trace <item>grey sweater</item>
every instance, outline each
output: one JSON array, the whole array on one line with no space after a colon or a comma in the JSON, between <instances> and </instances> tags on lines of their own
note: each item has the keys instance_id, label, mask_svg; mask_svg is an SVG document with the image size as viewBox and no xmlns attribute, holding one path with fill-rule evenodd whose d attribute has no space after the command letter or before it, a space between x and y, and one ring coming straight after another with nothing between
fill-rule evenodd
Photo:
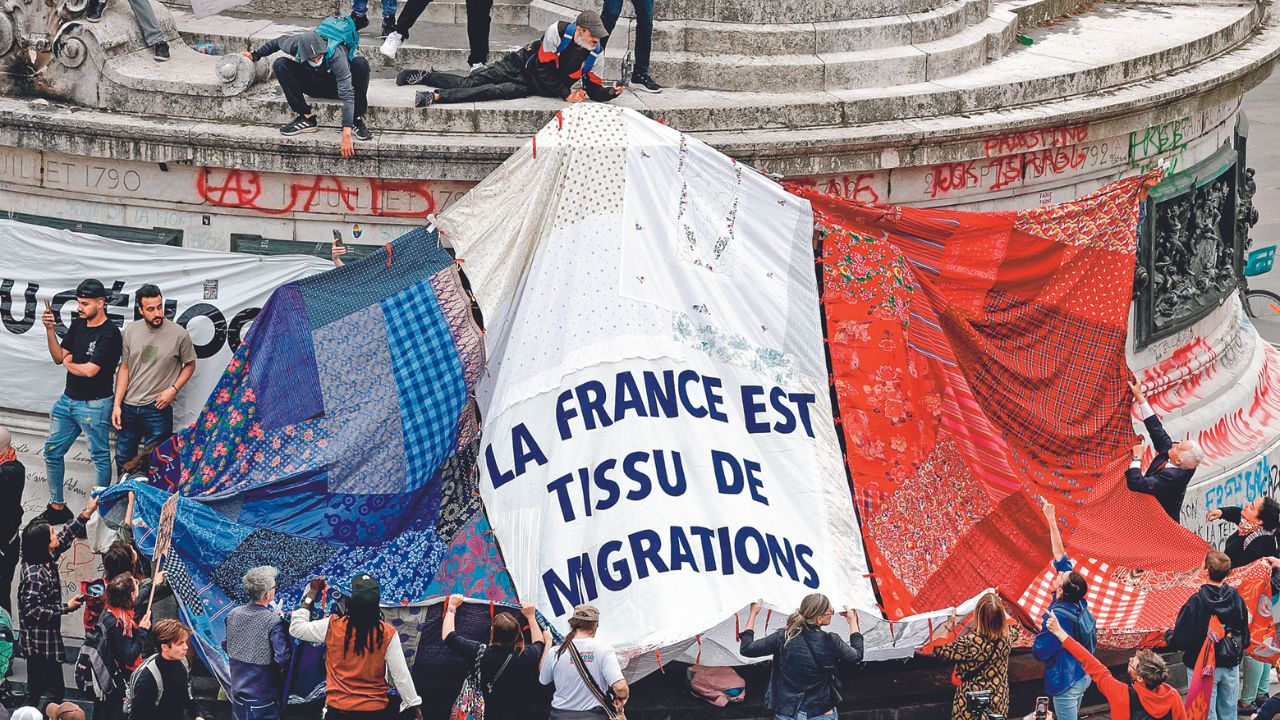
<instances>
[{"instance_id":1,"label":"grey sweater","mask_svg":"<svg viewBox=\"0 0 1280 720\"><path fill-rule=\"evenodd\" d=\"M288 54L296 62L305 64L307 60L326 53L327 41L312 30L280 37L270 41L251 53L255 61L273 54L278 51ZM348 50L344 44L337 47L329 58L317 69L332 73L336 84L338 98L342 103L342 123L344 128L353 127L355 104L355 95L348 55Z\"/></svg>"}]
</instances>

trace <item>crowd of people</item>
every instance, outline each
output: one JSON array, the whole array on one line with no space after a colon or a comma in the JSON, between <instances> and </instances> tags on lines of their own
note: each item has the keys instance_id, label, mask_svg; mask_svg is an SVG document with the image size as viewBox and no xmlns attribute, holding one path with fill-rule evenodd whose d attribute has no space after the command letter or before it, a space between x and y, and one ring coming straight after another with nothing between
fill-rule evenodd
<instances>
[{"instance_id":1,"label":"crowd of people","mask_svg":"<svg viewBox=\"0 0 1280 720\"><path fill-rule=\"evenodd\" d=\"M66 702L62 667L69 662L62 634L64 616L82 611L85 640L74 665L77 684L93 697L94 720L198 720L206 716L193 700L188 667L193 654L171 593L133 543L128 518L101 552L102 577L66 599L57 561L94 521L98 502L90 495L82 512L71 512L64 493L64 458L77 436L86 436L99 488L146 467L146 458L173 430L173 405L196 369L191 336L168 318L161 289L144 284L134 297L138 318L120 330L106 314L107 290L101 282L88 278L76 290L76 316L59 336L61 320L47 304L43 317L50 360L66 371L64 392L53 404L45 453L50 503L40 515L22 525L25 472L6 429L0 433L0 529L12 538L0 548L0 602L8 611L13 577L21 561L17 599L18 639L26 665L26 707L44 707L48 717L75 720L76 706ZM419 698L397 631L382 617L380 584L368 574L355 576L339 608L319 608L326 580L314 579L296 609L285 616L276 601L276 567L252 567L242 579L246 602L225 615L230 684L227 690L236 720L279 719L294 639L325 646L325 717L337 720L421 716ZM493 616L487 644L464 638L456 630L455 616L464 599L454 596L446 601L440 640L472 670L465 688L484 701L490 719L529 717L521 691L534 682L555 687L549 716L555 720L611 717L626 704L631 692L612 646L596 637L601 618L595 606L581 604L571 613L568 635L556 646L530 606ZM1248 656L1250 615L1239 592L1223 582L1232 570L1262 559L1280 574L1280 502L1261 496L1245 506L1214 509L1207 519L1236 524L1222 551L1209 551L1203 562L1204 583L1181 609L1164 645L1192 668L1208 636L1216 641L1208 718L1220 720L1243 714L1271 720L1280 709L1280 699L1267 699L1269 666ZM1148 649L1135 653L1128 665L1129 682L1118 681L1095 657L1098 630L1089 604L1089 585L1067 556L1053 503L1041 501L1049 532L1053 598L1032 642L1032 656L1044 664L1044 686L1055 720L1077 720L1085 692L1094 684L1106 699L1115 719L1184 718L1181 696L1170 684L1164 658ZM812 593L781 628L758 640L754 630L761 604L753 604L739 639L741 656L773 659L764 701L780 720L834 718L841 696L840 669L864 659L858 612L843 611L852 631L847 640L826 630L836 613L827 596ZM974 720L1010 713L1009 660L1021 632L1000 597L990 592L977 600L964 629L953 615L935 629L928 653L955 664L952 718ZM1169 515L1178 520L1187 486L1204 456L1194 441L1173 442L1136 381L1131 383L1136 411L1151 437L1153 458L1143 470L1146 445L1137 446L1126 479L1129 490L1154 496ZM989 704L978 710L969 699L981 693ZM267 45L287 50L306 39ZM114 460L108 443L116 429Z\"/></svg>"}]
</instances>

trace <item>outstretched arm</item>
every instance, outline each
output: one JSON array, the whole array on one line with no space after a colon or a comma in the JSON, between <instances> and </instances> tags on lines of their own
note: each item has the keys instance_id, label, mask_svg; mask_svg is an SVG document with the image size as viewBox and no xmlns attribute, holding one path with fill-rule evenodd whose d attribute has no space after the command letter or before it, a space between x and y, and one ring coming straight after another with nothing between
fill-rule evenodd
<instances>
[{"instance_id":1,"label":"outstretched arm","mask_svg":"<svg viewBox=\"0 0 1280 720\"><path fill-rule=\"evenodd\" d=\"M1151 439L1152 445L1157 453L1167 452L1173 445L1172 440L1164 429L1159 417L1152 410L1142 389L1140 381L1134 376L1128 383L1135 400L1137 413L1143 420Z\"/></svg>"},{"instance_id":2,"label":"outstretched arm","mask_svg":"<svg viewBox=\"0 0 1280 720\"><path fill-rule=\"evenodd\" d=\"M1055 563L1063 559L1065 559L1066 555L1058 524L1056 520L1056 507L1046 498L1042 498L1042 511L1046 518L1050 532L1052 559Z\"/></svg>"}]
</instances>

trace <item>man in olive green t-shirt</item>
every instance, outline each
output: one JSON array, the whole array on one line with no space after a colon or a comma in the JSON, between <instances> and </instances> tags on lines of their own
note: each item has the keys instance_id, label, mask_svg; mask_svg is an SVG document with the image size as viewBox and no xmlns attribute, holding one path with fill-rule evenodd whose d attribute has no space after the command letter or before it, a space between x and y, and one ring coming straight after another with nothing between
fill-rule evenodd
<instances>
[{"instance_id":1,"label":"man in olive green t-shirt","mask_svg":"<svg viewBox=\"0 0 1280 720\"><path fill-rule=\"evenodd\" d=\"M123 352L115 384L112 424L117 429L116 458L117 470L121 468L138 453L140 446L144 448L173 434L173 404L179 392L195 372L196 355L192 340L185 328L165 318L163 297L159 288L151 283L138 289L136 303L142 319L126 326L122 333Z\"/></svg>"}]
</instances>

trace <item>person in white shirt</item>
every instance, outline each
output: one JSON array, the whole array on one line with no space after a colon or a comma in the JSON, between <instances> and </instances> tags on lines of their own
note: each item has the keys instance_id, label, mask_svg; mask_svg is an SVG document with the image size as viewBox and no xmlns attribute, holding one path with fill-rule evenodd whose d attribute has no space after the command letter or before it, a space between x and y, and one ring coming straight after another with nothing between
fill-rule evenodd
<instances>
[{"instance_id":1,"label":"person in white shirt","mask_svg":"<svg viewBox=\"0 0 1280 720\"><path fill-rule=\"evenodd\" d=\"M599 621L599 611L594 605L585 604L576 606L569 622L571 629L560 646L554 650L549 646L545 649L538 680L545 685L554 683L555 687L549 720L586 720L590 718L611 717L625 705L629 696L629 686L624 678L616 654L611 646L596 638ZM582 672L574 657L575 653L581 661Z\"/></svg>"}]
</instances>

